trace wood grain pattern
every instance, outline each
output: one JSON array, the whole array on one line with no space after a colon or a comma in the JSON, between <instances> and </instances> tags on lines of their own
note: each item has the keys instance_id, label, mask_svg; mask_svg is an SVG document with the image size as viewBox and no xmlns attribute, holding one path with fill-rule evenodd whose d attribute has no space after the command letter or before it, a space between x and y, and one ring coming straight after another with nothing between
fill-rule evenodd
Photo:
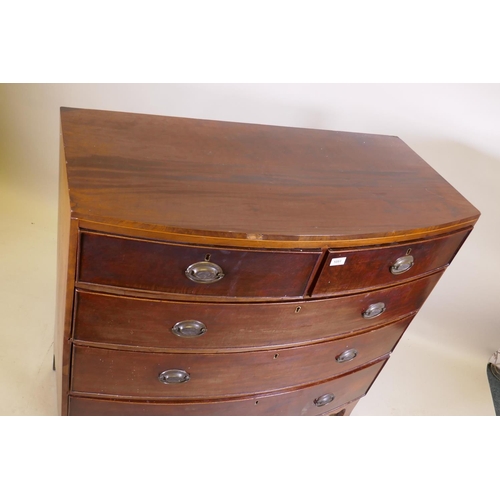
<instances>
[{"instance_id":1,"label":"wood grain pattern","mask_svg":"<svg viewBox=\"0 0 500 500\"><path fill-rule=\"evenodd\" d=\"M302 240L335 241L339 239L370 239L442 229L446 231L454 224L474 224L480 213L426 163L397 137L235 123L90 110L61 108L61 117L73 215L80 219L132 228L215 237L238 238L245 240Z\"/></svg>"},{"instance_id":2,"label":"wood grain pattern","mask_svg":"<svg viewBox=\"0 0 500 500\"><path fill-rule=\"evenodd\" d=\"M412 282L384 289L348 296L310 301L296 301L288 303L240 304L200 303L143 300L78 291L74 336L75 340L148 348L157 348L180 352L230 349L234 350L283 346L329 339L334 336L376 327L418 311L440 278L441 272ZM198 320L206 326L207 332L199 337L187 339L178 337L170 331L177 322L185 320ZM387 310L378 317L366 319L361 315L372 303L384 302Z\"/></svg>"},{"instance_id":3,"label":"wood grain pattern","mask_svg":"<svg viewBox=\"0 0 500 500\"><path fill-rule=\"evenodd\" d=\"M112 237L99 234L82 232L79 273L79 281L107 285L138 289L195 295L219 296L228 298L235 297L287 297L291 298L303 296L307 284L321 252L305 251L262 251L222 249L176 245L133 239ZM190 265L205 260L208 255L210 261L220 266L226 276L219 281L208 284L195 283L186 277L185 272Z\"/></svg>"},{"instance_id":4,"label":"wood grain pattern","mask_svg":"<svg viewBox=\"0 0 500 500\"><path fill-rule=\"evenodd\" d=\"M334 251L330 250L313 292L312 296L329 296L344 293L351 293L365 289L386 286L412 278L448 265L451 261L471 231L467 230L426 241L416 242L411 244L355 250ZM398 258L410 255L414 258L414 265L403 274L395 275L391 273L391 267ZM331 261L336 258L345 258L345 264L331 267Z\"/></svg>"},{"instance_id":5,"label":"wood grain pattern","mask_svg":"<svg viewBox=\"0 0 500 500\"><path fill-rule=\"evenodd\" d=\"M122 401L107 399L85 398L74 395L70 397L70 415L85 416L99 415L114 416L121 415L126 416L139 415L176 416L208 416L212 415L227 416L296 416L319 415L341 407L355 398L357 399L365 395L375 380L387 359L383 359L365 368L320 384L278 394L262 394L247 398L232 400L195 402L191 401L167 402ZM326 393L333 393L335 397L331 404L321 407L315 406L314 400Z\"/></svg>"}]
</instances>

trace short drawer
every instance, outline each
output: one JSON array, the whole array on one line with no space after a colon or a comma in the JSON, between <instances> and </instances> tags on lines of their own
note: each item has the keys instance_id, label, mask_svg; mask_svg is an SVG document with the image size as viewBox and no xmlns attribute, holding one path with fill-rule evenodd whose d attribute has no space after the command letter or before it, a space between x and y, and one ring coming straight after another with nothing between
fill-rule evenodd
<instances>
[{"instance_id":1,"label":"short drawer","mask_svg":"<svg viewBox=\"0 0 500 500\"><path fill-rule=\"evenodd\" d=\"M365 395L376 378L386 361L386 359L359 370L329 381L296 390L288 391L277 394L265 394L236 400L212 401L153 402L135 401L121 401L106 399L88 398L71 395L69 406L69 414L76 416L129 416L140 415L163 416L207 416L211 415L230 416L250 416L254 415L271 416L295 416L320 415L341 407L346 404Z\"/></svg>"},{"instance_id":2,"label":"short drawer","mask_svg":"<svg viewBox=\"0 0 500 500\"><path fill-rule=\"evenodd\" d=\"M430 240L382 247L353 250L330 250L313 291L313 296L322 296L339 294L390 285L402 280L415 277L443 267L449 264L469 234L470 229Z\"/></svg>"},{"instance_id":3,"label":"short drawer","mask_svg":"<svg viewBox=\"0 0 500 500\"><path fill-rule=\"evenodd\" d=\"M326 299L280 303L227 304L219 303L182 302L140 299L78 291L73 334L75 340L135 347L169 349L178 351L278 347L329 339L338 335L373 328L413 313L421 307L441 276L441 272L408 283L364 293ZM366 318L362 314L382 304L385 309L381 314Z\"/></svg>"},{"instance_id":4,"label":"short drawer","mask_svg":"<svg viewBox=\"0 0 500 500\"><path fill-rule=\"evenodd\" d=\"M80 346L74 347L74 353L72 390L81 393L153 398L202 398L233 397L306 385L334 377L368 363L391 352L412 319L408 318L374 331L337 340L300 347L263 351L215 354L180 354L122 351Z\"/></svg>"},{"instance_id":5,"label":"short drawer","mask_svg":"<svg viewBox=\"0 0 500 500\"><path fill-rule=\"evenodd\" d=\"M267 251L241 250L186 246L82 232L80 242L80 257L78 279L81 282L144 290L183 294L229 297L283 298L303 296L306 286L321 252L317 251Z\"/></svg>"}]
</instances>

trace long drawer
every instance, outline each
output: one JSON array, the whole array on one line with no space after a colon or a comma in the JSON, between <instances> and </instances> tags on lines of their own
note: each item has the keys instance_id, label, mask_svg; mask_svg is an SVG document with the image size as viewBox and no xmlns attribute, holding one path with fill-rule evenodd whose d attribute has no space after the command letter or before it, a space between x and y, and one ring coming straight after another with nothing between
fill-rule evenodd
<instances>
[{"instance_id":1,"label":"long drawer","mask_svg":"<svg viewBox=\"0 0 500 500\"><path fill-rule=\"evenodd\" d=\"M330 250L313 291L313 296L326 296L353 292L371 288L386 286L433 271L448 265L452 260L470 232L471 229L428 240L382 247L342 250Z\"/></svg>"},{"instance_id":2,"label":"long drawer","mask_svg":"<svg viewBox=\"0 0 500 500\"><path fill-rule=\"evenodd\" d=\"M72 390L83 393L130 397L171 398L202 398L232 397L305 385L334 377L368 363L391 352L412 319L410 317L374 331L345 338L306 346L265 351L241 352L216 354L182 353L177 354L128 351L80 346L74 347L72 378Z\"/></svg>"},{"instance_id":3,"label":"long drawer","mask_svg":"<svg viewBox=\"0 0 500 500\"><path fill-rule=\"evenodd\" d=\"M77 294L74 334L74 340L138 347L165 348L181 351L198 350L257 348L292 345L331 338L337 335L372 328L395 320L418 310L443 274L437 273L427 277L397 286L365 293L327 299L281 303L228 304L220 303L179 302L141 299L95 293L79 290ZM382 310L380 304L386 309L377 315Z\"/></svg>"},{"instance_id":4,"label":"long drawer","mask_svg":"<svg viewBox=\"0 0 500 500\"><path fill-rule=\"evenodd\" d=\"M197 415L244 416L258 415L269 416L273 415L284 416L317 415L333 412L335 408L342 410L342 406L365 395L387 360L383 359L367 367L329 381L296 390L288 391L277 394L263 394L236 400L196 402L192 401L172 402L119 401L115 400L79 397L74 395L70 396L69 414L81 416L101 415L110 416L122 415L193 416Z\"/></svg>"},{"instance_id":5,"label":"long drawer","mask_svg":"<svg viewBox=\"0 0 500 500\"><path fill-rule=\"evenodd\" d=\"M302 297L314 268L322 251L265 251L226 249L203 247L186 246L85 232L80 234L80 256L78 280L82 282L134 289L194 295L228 297L265 298Z\"/></svg>"}]
</instances>

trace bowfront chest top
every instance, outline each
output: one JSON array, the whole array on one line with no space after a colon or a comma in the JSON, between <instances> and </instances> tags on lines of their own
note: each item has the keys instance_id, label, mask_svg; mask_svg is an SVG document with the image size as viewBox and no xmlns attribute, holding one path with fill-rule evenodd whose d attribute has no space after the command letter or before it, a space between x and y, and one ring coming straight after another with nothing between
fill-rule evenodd
<instances>
[{"instance_id":1,"label":"bowfront chest top","mask_svg":"<svg viewBox=\"0 0 500 500\"><path fill-rule=\"evenodd\" d=\"M375 380L395 346L468 235L480 214L472 205L397 137L212 121L92 110L61 108L60 216L58 242L58 286L55 355L60 411L62 415L348 415Z\"/></svg>"}]
</instances>

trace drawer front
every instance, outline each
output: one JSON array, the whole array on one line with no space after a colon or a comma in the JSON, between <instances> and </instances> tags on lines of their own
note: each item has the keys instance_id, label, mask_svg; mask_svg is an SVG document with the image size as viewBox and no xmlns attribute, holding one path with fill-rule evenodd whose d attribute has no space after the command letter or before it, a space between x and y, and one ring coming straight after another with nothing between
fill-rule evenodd
<instances>
[{"instance_id":1,"label":"drawer front","mask_svg":"<svg viewBox=\"0 0 500 500\"><path fill-rule=\"evenodd\" d=\"M411 282L380 290L336 298L285 303L248 304L198 303L148 300L78 291L74 336L75 340L139 347L166 348L180 351L220 349L240 349L245 348L283 346L328 339L340 334L370 329L395 320L418 310L423 304L442 274L441 272ZM385 311L378 316L365 319L363 315L373 304L385 304ZM200 336L194 334L204 331Z\"/></svg>"},{"instance_id":2,"label":"drawer front","mask_svg":"<svg viewBox=\"0 0 500 500\"><path fill-rule=\"evenodd\" d=\"M79 274L79 281L89 283L144 290L183 294L228 297L270 298L299 297L303 296L306 286L321 252L317 251L261 251L205 248L169 244L82 232L81 239Z\"/></svg>"},{"instance_id":3,"label":"drawer front","mask_svg":"<svg viewBox=\"0 0 500 500\"><path fill-rule=\"evenodd\" d=\"M173 354L112 350L81 346L74 347L73 390L84 393L136 397L167 398L202 398L231 397L278 390L315 383L321 380L328 379L366 364L391 352L410 322L410 317L377 330L337 340L300 347L274 350L224 354ZM181 370L189 380L177 384L178 379L170 379L168 384L159 380L160 374L166 373L177 376L172 370Z\"/></svg>"},{"instance_id":4,"label":"drawer front","mask_svg":"<svg viewBox=\"0 0 500 500\"><path fill-rule=\"evenodd\" d=\"M323 266L313 292L313 296L322 296L390 285L437 269L449 264L470 232L469 230L423 242L418 242L392 246L366 249L341 251L333 250L329 251L328 257Z\"/></svg>"},{"instance_id":5,"label":"drawer front","mask_svg":"<svg viewBox=\"0 0 500 500\"><path fill-rule=\"evenodd\" d=\"M260 395L250 398L243 398L238 400L197 402L159 402L155 403L120 401L114 401L107 399L86 398L74 396L70 396L69 414L77 416L107 415L111 416L132 415L182 416L195 415L202 416L217 415L226 416L279 415L284 416L319 415L329 412L365 395L387 360L383 360L365 368L323 383L296 390L270 395ZM316 405L329 400L325 398L320 402L320 398L330 394L335 397L332 401L321 406Z\"/></svg>"}]
</instances>

